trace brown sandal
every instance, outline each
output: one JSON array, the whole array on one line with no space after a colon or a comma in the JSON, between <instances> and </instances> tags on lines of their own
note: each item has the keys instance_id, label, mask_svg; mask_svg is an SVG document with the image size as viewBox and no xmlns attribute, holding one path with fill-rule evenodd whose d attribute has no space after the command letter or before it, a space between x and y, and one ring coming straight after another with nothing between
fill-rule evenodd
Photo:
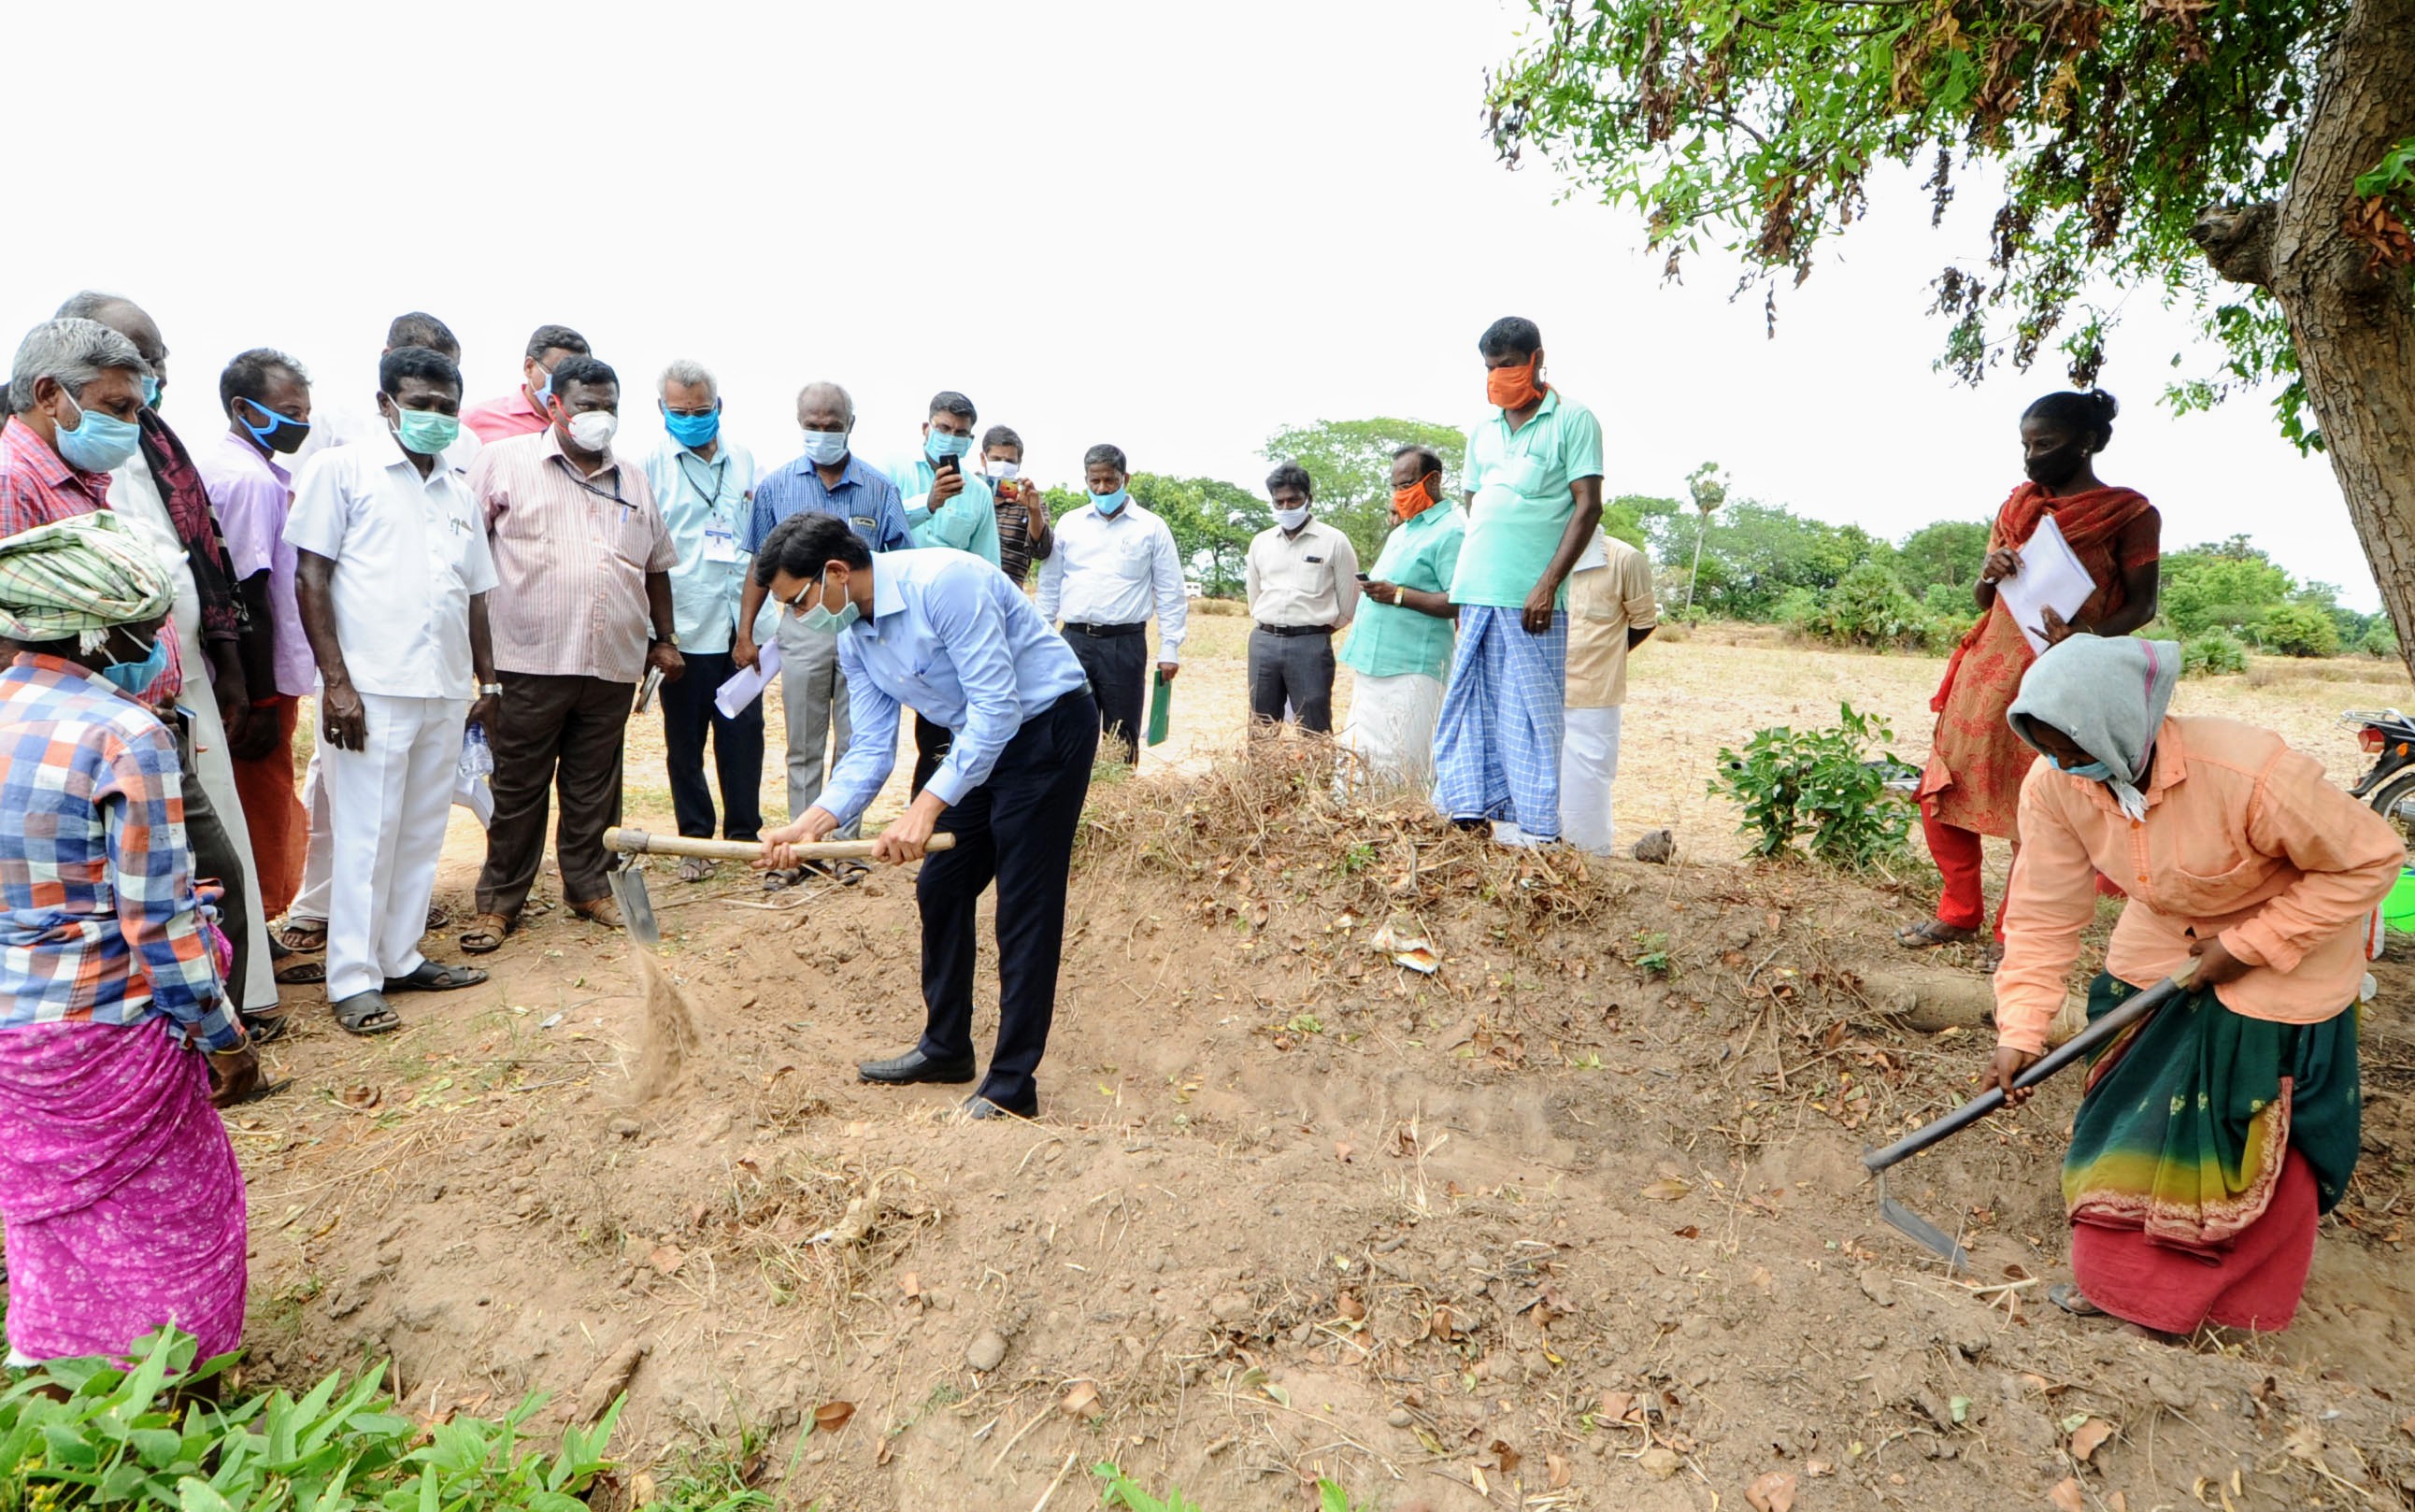
<instances>
[{"instance_id":1,"label":"brown sandal","mask_svg":"<svg viewBox=\"0 0 2415 1512\"><path fill-rule=\"evenodd\" d=\"M474 917L459 938L460 947L465 952L472 954L489 953L497 950L515 928L513 920L498 914L481 913Z\"/></svg>"},{"instance_id":2,"label":"brown sandal","mask_svg":"<svg viewBox=\"0 0 2415 1512\"><path fill-rule=\"evenodd\" d=\"M613 930L620 930L625 928L625 921L616 900L608 897L584 902L573 902L569 906L573 913L579 918Z\"/></svg>"},{"instance_id":3,"label":"brown sandal","mask_svg":"<svg viewBox=\"0 0 2415 1512\"><path fill-rule=\"evenodd\" d=\"M327 924L320 921L289 921L274 928L273 937L278 944L292 953L314 953L324 951L327 943Z\"/></svg>"}]
</instances>

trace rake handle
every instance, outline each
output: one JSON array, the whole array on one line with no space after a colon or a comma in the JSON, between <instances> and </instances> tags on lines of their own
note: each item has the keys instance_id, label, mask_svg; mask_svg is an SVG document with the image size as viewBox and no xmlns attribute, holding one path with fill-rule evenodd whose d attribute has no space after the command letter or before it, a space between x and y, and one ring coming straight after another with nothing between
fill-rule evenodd
<instances>
[{"instance_id":1,"label":"rake handle","mask_svg":"<svg viewBox=\"0 0 2415 1512\"><path fill-rule=\"evenodd\" d=\"M2014 1079L2016 1087L2035 1086L2090 1055L2184 991L2189 971L2167 979L2109 1011L2057 1049L2043 1056ZM2005 1104L2005 1093L2001 1087L1992 1086L1979 1096L1886 1147L1864 1154L1863 1164L1872 1173L1881 1172L1971 1126Z\"/></svg>"},{"instance_id":2,"label":"rake handle","mask_svg":"<svg viewBox=\"0 0 2415 1512\"><path fill-rule=\"evenodd\" d=\"M765 847L759 843L654 835L642 829L614 827L608 830L604 840L608 849L623 854L646 853L715 860L754 861L761 859ZM858 840L800 843L791 847L802 860L871 860L875 842ZM950 831L934 832L925 846L932 852L954 847L956 836Z\"/></svg>"}]
</instances>

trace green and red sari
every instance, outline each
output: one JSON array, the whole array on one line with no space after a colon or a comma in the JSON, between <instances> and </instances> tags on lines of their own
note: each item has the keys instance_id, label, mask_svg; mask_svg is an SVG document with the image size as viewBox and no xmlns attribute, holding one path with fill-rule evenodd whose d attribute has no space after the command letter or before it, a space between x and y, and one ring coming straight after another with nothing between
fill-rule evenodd
<instances>
[{"instance_id":1,"label":"green and red sari","mask_svg":"<svg viewBox=\"0 0 2415 1512\"><path fill-rule=\"evenodd\" d=\"M2236 1014L2209 988L2175 1000L2116 1040L2092 1062L2063 1171L2064 1198L2074 1230L2073 1269L2079 1292L2106 1311L2163 1332L2189 1333L2204 1323L2266 1329L2285 1327L2294 1315L2311 1261L2316 1220L2342 1198L2360 1148L2361 1109L2354 1005L2318 1025L2282 1024ZM2089 995L2092 1022L2140 989L2100 973Z\"/></svg>"}]
</instances>

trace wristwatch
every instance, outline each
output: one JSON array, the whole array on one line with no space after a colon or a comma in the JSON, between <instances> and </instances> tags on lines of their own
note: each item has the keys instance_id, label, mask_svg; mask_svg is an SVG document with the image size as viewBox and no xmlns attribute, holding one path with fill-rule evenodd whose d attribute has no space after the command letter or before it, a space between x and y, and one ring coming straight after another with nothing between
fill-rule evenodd
<instances>
[{"instance_id":1,"label":"wristwatch","mask_svg":"<svg viewBox=\"0 0 2415 1512\"><path fill-rule=\"evenodd\" d=\"M652 644L668 645L674 649L678 648L679 642L675 632L649 636Z\"/></svg>"},{"instance_id":2,"label":"wristwatch","mask_svg":"<svg viewBox=\"0 0 2415 1512\"><path fill-rule=\"evenodd\" d=\"M479 685L478 690L482 696L501 696L504 691L501 683L484 683Z\"/></svg>"}]
</instances>

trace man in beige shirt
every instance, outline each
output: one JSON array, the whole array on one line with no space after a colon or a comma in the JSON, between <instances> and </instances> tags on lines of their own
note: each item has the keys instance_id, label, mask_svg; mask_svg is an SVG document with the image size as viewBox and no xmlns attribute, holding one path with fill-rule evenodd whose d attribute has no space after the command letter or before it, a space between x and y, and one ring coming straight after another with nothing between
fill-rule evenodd
<instances>
[{"instance_id":1,"label":"man in beige shirt","mask_svg":"<svg viewBox=\"0 0 2415 1512\"><path fill-rule=\"evenodd\" d=\"M1628 651L1650 636L1658 622L1650 562L1642 550L1598 529L1594 538L1569 576L1566 727L1561 758L1561 815L1566 840L1597 855L1610 852L1613 836L1612 788L1617 768Z\"/></svg>"},{"instance_id":2,"label":"man in beige shirt","mask_svg":"<svg viewBox=\"0 0 2415 1512\"><path fill-rule=\"evenodd\" d=\"M559 786L562 810L554 846L565 901L578 916L616 928L623 921L608 894L604 831L620 820L624 732L640 683L650 668L673 681L682 674L669 576L678 555L643 469L612 454L620 393L615 370L595 358L573 355L557 364L546 399L549 428L489 443L478 453L467 487L485 515L497 582L489 602L490 633L502 702L499 728L491 731L493 815L477 891L478 915L461 941L471 954L495 950L515 924L541 865L551 788Z\"/></svg>"},{"instance_id":3,"label":"man in beige shirt","mask_svg":"<svg viewBox=\"0 0 2415 1512\"><path fill-rule=\"evenodd\" d=\"M1248 667L1252 735L1269 733L1291 713L1303 730L1329 734L1332 727L1333 636L1352 622L1358 599L1358 564L1353 545L1339 530L1311 518L1312 481L1303 467L1289 461L1279 464L1267 480L1277 524L1254 537L1246 555L1246 600L1254 626L1249 642Z\"/></svg>"}]
</instances>

